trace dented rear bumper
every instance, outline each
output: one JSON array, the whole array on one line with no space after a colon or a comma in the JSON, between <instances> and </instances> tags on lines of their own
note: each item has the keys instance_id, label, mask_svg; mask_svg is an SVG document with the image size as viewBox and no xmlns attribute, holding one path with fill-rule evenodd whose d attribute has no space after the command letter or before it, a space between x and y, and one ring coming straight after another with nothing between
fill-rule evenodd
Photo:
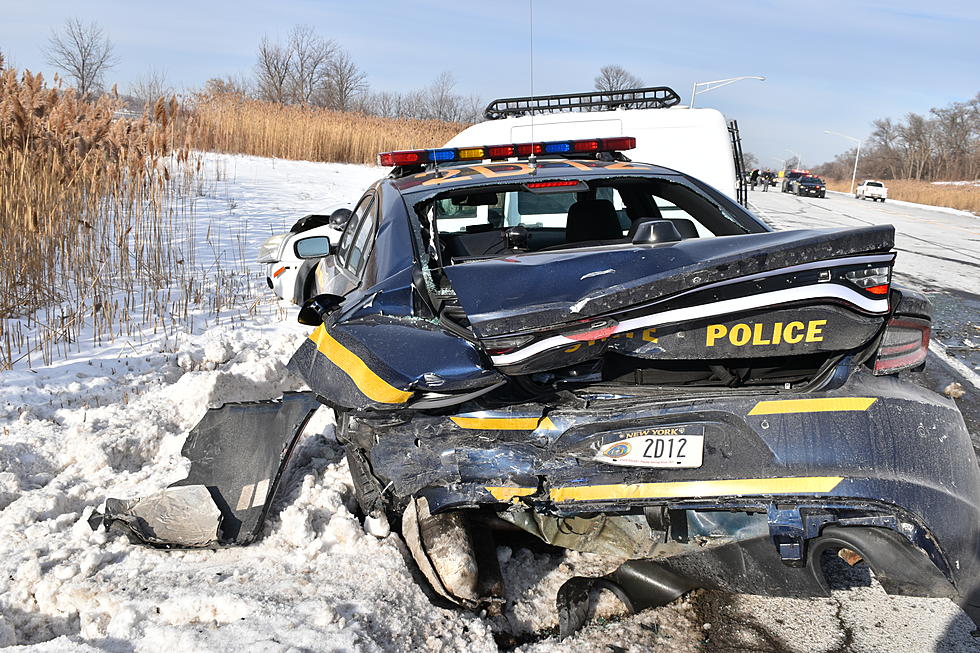
<instances>
[{"instance_id":1,"label":"dented rear bumper","mask_svg":"<svg viewBox=\"0 0 980 653\"><path fill-rule=\"evenodd\" d=\"M955 598L976 615L980 584L980 471L962 418L951 401L911 384L858 371L837 390L810 394L666 393L567 396L561 403L496 409L473 402L446 416L414 414L410 420L349 418L340 437L368 454L373 473L397 500L424 496L433 514L456 508L490 507L512 522L559 546L651 559L702 586L744 592L794 596L826 593L819 562L822 549L851 548L870 563L887 592ZM701 467L678 469L623 466L596 459L631 433L659 432L669 427L685 427L705 437ZM568 537L567 520L579 520L572 530L583 537Z\"/></svg>"}]
</instances>

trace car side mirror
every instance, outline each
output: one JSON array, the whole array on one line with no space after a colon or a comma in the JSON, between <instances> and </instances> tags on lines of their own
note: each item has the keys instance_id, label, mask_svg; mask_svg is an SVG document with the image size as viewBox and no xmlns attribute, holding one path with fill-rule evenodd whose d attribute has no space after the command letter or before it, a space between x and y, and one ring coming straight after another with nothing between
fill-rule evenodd
<instances>
[{"instance_id":1,"label":"car side mirror","mask_svg":"<svg viewBox=\"0 0 980 653\"><path fill-rule=\"evenodd\" d=\"M343 231L353 214L352 210L345 208L338 208L329 215L329 224L334 230Z\"/></svg>"},{"instance_id":2,"label":"car side mirror","mask_svg":"<svg viewBox=\"0 0 980 653\"><path fill-rule=\"evenodd\" d=\"M294 252L298 258L305 259L321 258L334 253L334 248L326 236L314 236L298 240L294 246Z\"/></svg>"},{"instance_id":3,"label":"car side mirror","mask_svg":"<svg viewBox=\"0 0 980 653\"><path fill-rule=\"evenodd\" d=\"M320 294L304 302L301 308L297 319L299 323L310 326L318 326L322 324L328 315L339 307L345 299L341 296L330 294Z\"/></svg>"}]
</instances>

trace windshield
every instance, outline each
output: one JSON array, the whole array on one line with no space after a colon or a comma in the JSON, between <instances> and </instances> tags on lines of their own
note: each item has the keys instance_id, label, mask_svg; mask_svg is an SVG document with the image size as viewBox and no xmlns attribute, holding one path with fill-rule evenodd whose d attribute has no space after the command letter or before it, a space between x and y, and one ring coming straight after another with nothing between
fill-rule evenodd
<instances>
[{"instance_id":1,"label":"windshield","mask_svg":"<svg viewBox=\"0 0 980 653\"><path fill-rule=\"evenodd\" d=\"M866 182L865 184L866 186L875 187L883 187L883 183L877 182L871 181L873 182Z\"/></svg>"}]
</instances>

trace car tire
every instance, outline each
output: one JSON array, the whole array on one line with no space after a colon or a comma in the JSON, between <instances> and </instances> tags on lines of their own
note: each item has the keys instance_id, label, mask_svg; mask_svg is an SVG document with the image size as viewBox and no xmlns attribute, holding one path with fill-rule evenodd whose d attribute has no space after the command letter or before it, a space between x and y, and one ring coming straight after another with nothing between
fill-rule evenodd
<instances>
[{"instance_id":1,"label":"car tire","mask_svg":"<svg viewBox=\"0 0 980 653\"><path fill-rule=\"evenodd\" d=\"M885 202L885 198L880 198L880 200L883 204Z\"/></svg>"}]
</instances>

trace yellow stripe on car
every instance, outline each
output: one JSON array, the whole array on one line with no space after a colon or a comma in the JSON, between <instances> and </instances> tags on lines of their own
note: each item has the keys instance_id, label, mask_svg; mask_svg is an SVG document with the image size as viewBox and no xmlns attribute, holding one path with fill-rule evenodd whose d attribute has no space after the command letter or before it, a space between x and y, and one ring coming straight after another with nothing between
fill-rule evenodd
<instances>
[{"instance_id":1,"label":"yellow stripe on car","mask_svg":"<svg viewBox=\"0 0 980 653\"><path fill-rule=\"evenodd\" d=\"M875 402L877 398L859 397L831 397L827 398L782 400L759 401L747 415L761 415L824 412L847 411L865 411Z\"/></svg>"},{"instance_id":2,"label":"yellow stripe on car","mask_svg":"<svg viewBox=\"0 0 980 653\"><path fill-rule=\"evenodd\" d=\"M531 487L496 487L486 486L486 489L490 492L493 497L499 501L512 501L521 496L528 496L534 493L537 488Z\"/></svg>"},{"instance_id":3,"label":"yellow stripe on car","mask_svg":"<svg viewBox=\"0 0 980 653\"><path fill-rule=\"evenodd\" d=\"M362 359L345 347L328 333L323 325L319 325L309 337L316 345L319 352L326 356L330 361L348 375L362 393L374 402L392 404L405 403L413 393L400 390L388 383L367 366Z\"/></svg>"},{"instance_id":4,"label":"yellow stripe on car","mask_svg":"<svg viewBox=\"0 0 980 653\"><path fill-rule=\"evenodd\" d=\"M692 498L726 496L785 494L799 495L830 492L842 481L844 477L781 477L783 478L742 479L601 485L574 486L553 488L550 492L550 499L555 502L636 499Z\"/></svg>"},{"instance_id":5,"label":"yellow stripe on car","mask_svg":"<svg viewBox=\"0 0 980 653\"><path fill-rule=\"evenodd\" d=\"M461 428L473 430L523 430L532 431L541 428L548 430L558 430L549 418L531 417L479 417L451 416L450 419Z\"/></svg>"}]
</instances>

